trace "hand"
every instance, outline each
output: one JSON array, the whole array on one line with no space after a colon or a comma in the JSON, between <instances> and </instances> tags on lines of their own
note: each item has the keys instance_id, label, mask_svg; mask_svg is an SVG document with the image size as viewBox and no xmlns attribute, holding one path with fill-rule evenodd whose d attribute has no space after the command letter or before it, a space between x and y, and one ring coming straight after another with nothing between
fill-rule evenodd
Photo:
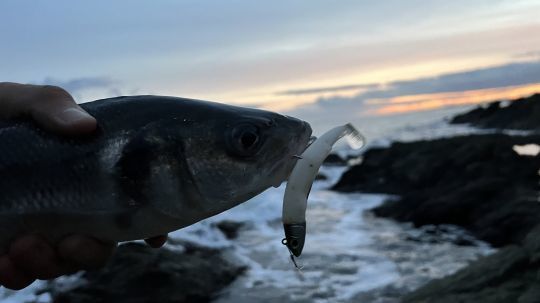
<instances>
[{"instance_id":1,"label":"hand","mask_svg":"<svg viewBox=\"0 0 540 303\"><path fill-rule=\"evenodd\" d=\"M95 269L104 266L116 247L117 243L105 243L93 238L80 235L75 235L67 237L54 247L38 235L28 235L14 241L11 245L8 254L0 256L0 284L11 289L21 289L31 284L36 279L50 279L81 270ZM60 87L52 86L27 85L12 83L0 83L0 119L9 119L26 116L31 118L41 127L52 132L68 136L74 136L90 133L96 129L97 124L95 119L78 106L70 94ZM165 235L144 240L152 247L161 247L166 241L167 237Z\"/></svg>"}]
</instances>

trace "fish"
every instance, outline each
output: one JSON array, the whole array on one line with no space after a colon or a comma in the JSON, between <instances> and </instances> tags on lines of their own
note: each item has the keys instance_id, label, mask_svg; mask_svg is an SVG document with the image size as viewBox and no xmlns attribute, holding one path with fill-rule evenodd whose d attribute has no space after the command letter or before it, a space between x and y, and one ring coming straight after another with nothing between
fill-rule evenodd
<instances>
[{"instance_id":1,"label":"fish","mask_svg":"<svg viewBox=\"0 0 540 303\"><path fill-rule=\"evenodd\" d=\"M82 234L109 242L131 241L168 233L225 211L250 199L271 187L277 187L288 178L297 160L294 156L301 154L308 146L312 131L308 122L268 111L184 98L146 95L109 98L81 104L82 108L98 120L98 129L91 134L80 137L66 137L46 132L29 120L0 120L0 254L6 252L11 242L19 236L30 233L39 234L53 244L72 234Z\"/></svg>"}]
</instances>

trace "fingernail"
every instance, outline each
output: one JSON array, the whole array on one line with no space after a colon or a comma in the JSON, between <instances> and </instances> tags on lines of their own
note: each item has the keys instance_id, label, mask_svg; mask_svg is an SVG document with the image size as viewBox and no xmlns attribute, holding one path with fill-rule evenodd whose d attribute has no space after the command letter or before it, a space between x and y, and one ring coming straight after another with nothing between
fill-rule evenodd
<instances>
[{"instance_id":1,"label":"fingernail","mask_svg":"<svg viewBox=\"0 0 540 303\"><path fill-rule=\"evenodd\" d=\"M85 120L92 119L92 117L87 113L77 108L70 108L60 112L56 115L59 120L63 123L68 125L75 124L81 120Z\"/></svg>"}]
</instances>

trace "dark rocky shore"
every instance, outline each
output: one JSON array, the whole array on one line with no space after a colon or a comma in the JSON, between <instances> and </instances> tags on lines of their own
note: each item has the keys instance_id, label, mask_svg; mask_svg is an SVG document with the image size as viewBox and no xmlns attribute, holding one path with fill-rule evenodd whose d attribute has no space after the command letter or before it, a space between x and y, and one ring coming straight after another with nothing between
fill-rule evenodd
<instances>
[{"instance_id":1,"label":"dark rocky shore","mask_svg":"<svg viewBox=\"0 0 540 303\"><path fill-rule=\"evenodd\" d=\"M374 210L376 215L412 222L417 226L429 224L453 224L462 226L468 229L479 238L498 246L520 242L532 228L540 222L540 203L536 203L539 187L539 179L540 157L520 156L511 148L515 145L521 145L529 143L540 143L540 136L524 136L514 137L500 134L467 136L429 141L421 141L409 143L395 143L388 149L371 149L365 153L362 164L348 169L333 189L341 191L356 191L397 194L399 199L388 202Z\"/></svg>"},{"instance_id":2,"label":"dark rocky shore","mask_svg":"<svg viewBox=\"0 0 540 303\"><path fill-rule=\"evenodd\" d=\"M403 298L404 303L426 302L449 303L461 302L466 303L480 302L484 303L536 303L540 302L540 226L538 226L520 243L516 245L509 245L502 248L495 254L482 258L455 274L445 278L433 281Z\"/></svg>"},{"instance_id":3,"label":"dark rocky shore","mask_svg":"<svg viewBox=\"0 0 540 303\"><path fill-rule=\"evenodd\" d=\"M463 136L438 140L403 143L396 142L388 148L375 148L364 153L362 164L351 167L332 189L346 192L357 191L395 194L396 198L373 210L376 215L413 223L417 226L433 224L455 224L466 228L477 237L499 248L497 253L480 259L452 276L433 281L405 297L405 302L540 302L540 156L519 156L513 149L513 145L540 144L540 134L512 136L501 134ZM498 103L455 117L453 123L468 123L479 127L523 129L540 129L540 94L529 98L521 99L501 108Z\"/></svg>"},{"instance_id":4,"label":"dark rocky shore","mask_svg":"<svg viewBox=\"0 0 540 303\"><path fill-rule=\"evenodd\" d=\"M511 102L508 106L502 107L503 102L494 102L485 107L479 107L469 112L456 116L450 122L454 124L469 123L477 127L486 128L529 130L540 130L540 94L536 94L526 98L522 98Z\"/></svg>"},{"instance_id":5,"label":"dark rocky shore","mask_svg":"<svg viewBox=\"0 0 540 303\"><path fill-rule=\"evenodd\" d=\"M342 158L342 157L337 154L333 153L330 153L325 159L323 163L323 165L330 166L343 166L347 165L347 159Z\"/></svg>"},{"instance_id":6,"label":"dark rocky shore","mask_svg":"<svg viewBox=\"0 0 540 303\"><path fill-rule=\"evenodd\" d=\"M197 246L191 243L181 243L178 251L165 248L153 249L144 244L128 243L120 246L110 262L104 269L84 273L80 285L65 290L50 283L50 288L42 291L50 292L55 303L98 303L103 302L128 303L147 303L158 302L162 303L197 302L211 302L219 293L223 289L243 273L246 268L232 263L224 257L223 251Z\"/></svg>"}]
</instances>

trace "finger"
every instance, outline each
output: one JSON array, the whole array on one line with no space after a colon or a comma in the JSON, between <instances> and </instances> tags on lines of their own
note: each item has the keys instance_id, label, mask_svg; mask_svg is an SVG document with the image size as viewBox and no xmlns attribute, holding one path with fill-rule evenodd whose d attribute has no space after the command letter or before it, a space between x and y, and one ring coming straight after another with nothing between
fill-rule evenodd
<instances>
[{"instance_id":1,"label":"finger","mask_svg":"<svg viewBox=\"0 0 540 303\"><path fill-rule=\"evenodd\" d=\"M49 131L68 136L90 133L96 129L97 124L96 120L77 105L66 105L64 106L60 106L53 108L54 107L46 108L44 112L39 109L33 109L31 112L32 118L36 121L38 125Z\"/></svg>"},{"instance_id":2,"label":"finger","mask_svg":"<svg viewBox=\"0 0 540 303\"><path fill-rule=\"evenodd\" d=\"M61 263L56 254L52 246L39 236L33 235L28 235L16 240L11 246L9 252L9 256L16 267L22 270L29 276L40 279L51 279L67 273L71 270L67 265Z\"/></svg>"},{"instance_id":3,"label":"finger","mask_svg":"<svg viewBox=\"0 0 540 303\"><path fill-rule=\"evenodd\" d=\"M58 247L58 252L61 257L67 261L78 265L80 269L90 270L91 269L97 269L105 266L108 260L116 248L116 243L105 243L92 238L75 235L74 236L70 236L61 241Z\"/></svg>"},{"instance_id":4,"label":"finger","mask_svg":"<svg viewBox=\"0 0 540 303\"><path fill-rule=\"evenodd\" d=\"M154 237L146 239L145 238L145 242L150 246L154 248L158 248L163 246L166 243L167 239L167 235L162 235Z\"/></svg>"},{"instance_id":5,"label":"finger","mask_svg":"<svg viewBox=\"0 0 540 303\"><path fill-rule=\"evenodd\" d=\"M31 284L35 280L16 267L7 255L5 255L0 257L0 285L2 285L9 289L18 290L22 289Z\"/></svg>"},{"instance_id":6,"label":"finger","mask_svg":"<svg viewBox=\"0 0 540 303\"><path fill-rule=\"evenodd\" d=\"M89 133L95 130L97 125L96 120L82 109L74 100L72 96L66 91L61 88L53 86L44 86L35 89L39 91L33 96L31 101L27 102L27 110L35 121L42 127L46 129L60 134L73 135Z\"/></svg>"},{"instance_id":7,"label":"finger","mask_svg":"<svg viewBox=\"0 0 540 303\"><path fill-rule=\"evenodd\" d=\"M0 82L0 118L9 119L25 115L30 116L39 126L51 131L61 134L72 135L88 133L96 129L96 120L77 105L72 96L65 90L57 86L43 85L29 85Z\"/></svg>"}]
</instances>

